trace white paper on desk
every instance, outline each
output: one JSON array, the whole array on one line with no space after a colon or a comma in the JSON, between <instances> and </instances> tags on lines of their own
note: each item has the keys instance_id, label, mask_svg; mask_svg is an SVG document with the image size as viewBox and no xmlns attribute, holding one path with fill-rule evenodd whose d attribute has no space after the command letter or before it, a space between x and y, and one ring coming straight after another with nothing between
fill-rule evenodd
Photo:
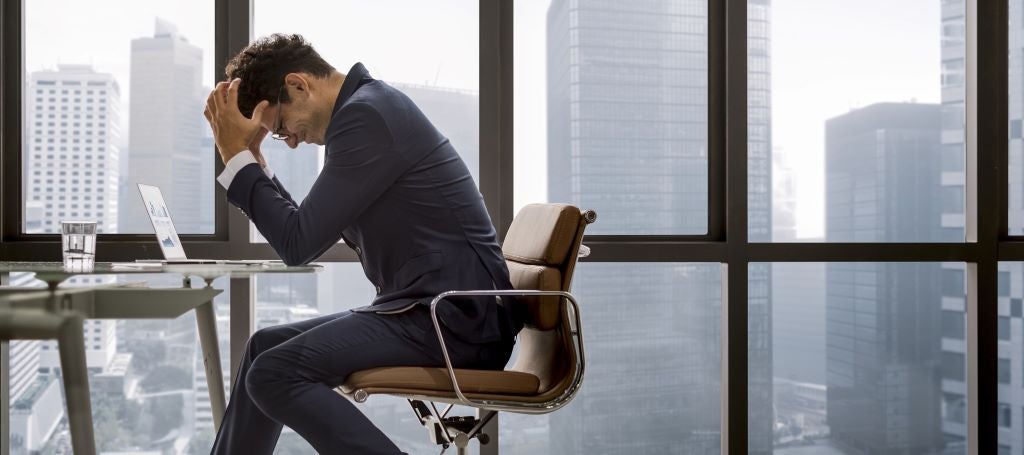
<instances>
[{"instance_id":1,"label":"white paper on desk","mask_svg":"<svg viewBox=\"0 0 1024 455\"><path fill-rule=\"evenodd\" d=\"M158 262L114 262L110 264L112 269L141 269L158 268L162 268L165 264Z\"/></svg>"}]
</instances>

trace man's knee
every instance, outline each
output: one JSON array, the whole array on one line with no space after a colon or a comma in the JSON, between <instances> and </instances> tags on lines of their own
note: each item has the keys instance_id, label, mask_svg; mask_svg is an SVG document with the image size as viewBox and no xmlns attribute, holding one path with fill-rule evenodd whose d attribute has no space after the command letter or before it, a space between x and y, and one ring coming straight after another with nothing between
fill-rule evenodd
<instances>
[{"instance_id":1,"label":"man's knee","mask_svg":"<svg viewBox=\"0 0 1024 455\"><path fill-rule=\"evenodd\" d=\"M253 358L255 358L264 352L288 340L289 337L284 329L276 326L272 326L258 330L249 337L246 348Z\"/></svg>"},{"instance_id":2,"label":"man's knee","mask_svg":"<svg viewBox=\"0 0 1024 455\"><path fill-rule=\"evenodd\" d=\"M256 357L244 378L247 392L252 400L261 408L272 406L277 397L286 391L289 385L294 383L296 379L295 373L296 369L294 364L286 357L273 349L269 349Z\"/></svg>"}]
</instances>

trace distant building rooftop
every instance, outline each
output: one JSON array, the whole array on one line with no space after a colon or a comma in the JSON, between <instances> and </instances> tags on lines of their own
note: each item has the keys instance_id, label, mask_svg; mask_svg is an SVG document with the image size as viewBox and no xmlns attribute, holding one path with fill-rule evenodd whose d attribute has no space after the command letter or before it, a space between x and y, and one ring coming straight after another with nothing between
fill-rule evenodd
<instances>
[{"instance_id":1,"label":"distant building rooftop","mask_svg":"<svg viewBox=\"0 0 1024 455\"><path fill-rule=\"evenodd\" d=\"M32 385L30 385L12 405L12 409L21 409L26 410L31 408L48 386L54 379L54 377L47 375L40 375Z\"/></svg>"}]
</instances>

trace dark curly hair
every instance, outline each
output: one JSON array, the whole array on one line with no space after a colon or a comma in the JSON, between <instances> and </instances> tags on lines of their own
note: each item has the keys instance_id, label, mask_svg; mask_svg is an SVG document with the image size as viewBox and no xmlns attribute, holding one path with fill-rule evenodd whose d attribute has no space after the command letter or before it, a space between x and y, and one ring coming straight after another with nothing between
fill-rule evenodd
<instances>
[{"instance_id":1,"label":"dark curly hair","mask_svg":"<svg viewBox=\"0 0 1024 455\"><path fill-rule=\"evenodd\" d=\"M227 64L225 70L228 81L238 78L242 80L238 94L238 107L245 117L251 117L255 106L264 99L275 103L280 89L284 83L284 78L288 73L303 72L321 78L329 76L335 69L322 58L314 49L311 44L298 34L274 34L255 40L235 56ZM281 102L289 102L287 91L281 94Z\"/></svg>"}]
</instances>

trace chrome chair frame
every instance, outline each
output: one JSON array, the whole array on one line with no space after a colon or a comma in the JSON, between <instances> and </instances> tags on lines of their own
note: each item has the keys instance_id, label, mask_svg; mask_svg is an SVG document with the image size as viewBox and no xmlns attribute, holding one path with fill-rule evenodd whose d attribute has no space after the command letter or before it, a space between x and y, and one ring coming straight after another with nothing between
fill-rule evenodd
<instances>
[{"instance_id":1,"label":"chrome chair frame","mask_svg":"<svg viewBox=\"0 0 1024 455\"><path fill-rule=\"evenodd\" d=\"M585 369L584 343L578 302L571 293L562 291L520 290L479 290L447 291L435 296L430 305L431 316L435 331L439 340L448 373L457 399L449 399L433 396L424 396L413 394L399 394L407 398L461 405L493 411L503 411L527 414L543 414L552 412L568 404L576 395L581 387ZM538 403L524 403L502 400L474 400L467 397L460 389L444 338L437 312L437 305L444 299L452 296L561 296L569 303L573 313L570 326L574 352L577 360L571 386L559 396L546 402ZM365 402L369 394L360 389L352 392L353 399L357 402Z\"/></svg>"}]
</instances>

